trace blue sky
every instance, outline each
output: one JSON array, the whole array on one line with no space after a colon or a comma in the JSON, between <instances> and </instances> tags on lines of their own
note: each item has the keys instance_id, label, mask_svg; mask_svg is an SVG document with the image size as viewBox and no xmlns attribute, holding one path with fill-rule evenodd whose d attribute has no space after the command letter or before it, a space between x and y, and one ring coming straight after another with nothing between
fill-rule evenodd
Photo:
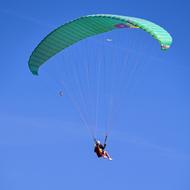
<instances>
[{"instance_id":1,"label":"blue sky","mask_svg":"<svg viewBox=\"0 0 190 190\"><path fill-rule=\"evenodd\" d=\"M115 189L174 190L188 190L190 186L190 116L190 92L189 37L190 29L188 17L190 17L188 1L150 1L96 0L44 1L19 1L0 0L0 11L1 33L0 37L1 45L1 54L0 59L1 69L0 82L1 86L0 97L0 190L7 190L78 189L92 189L102 188ZM134 16L151 20L167 29L173 37L172 47L166 52L161 52L156 42L142 32L134 34L135 51L139 51L140 44L143 55L150 55L156 59L149 58L142 71L137 72L136 78L132 78L132 87L123 91L126 96L121 96L120 101L123 105L113 125L108 141L108 149L114 160L112 162L97 159L93 152L93 145L89 135L67 96L59 98L58 93L60 89L42 70L39 77L32 76L27 65L28 59L32 51L41 39L52 30L65 22L83 15L96 13L107 13ZM119 38L122 42L118 43L124 52L128 50L128 38L123 38L125 34L121 31ZM138 52L134 52L132 62L136 59L140 60ZM118 38L115 32L112 37L110 33L108 37ZM126 35L133 36L130 32L126 31ZM74 58L79 55L75 53ZM106 34L103 38L107 38ZM130 38L130 42L134 40Z\"/></svg>"}]
</instances>

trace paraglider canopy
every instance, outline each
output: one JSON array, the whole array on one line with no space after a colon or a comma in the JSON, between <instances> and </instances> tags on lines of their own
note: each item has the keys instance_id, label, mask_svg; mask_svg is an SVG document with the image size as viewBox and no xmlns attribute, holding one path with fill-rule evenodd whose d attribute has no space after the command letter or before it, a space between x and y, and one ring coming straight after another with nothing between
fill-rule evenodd
<instances>
[{"instance_id":1,"label":"paraglider canopy","mask_svg":"<svg viewBox=\"0 0 190 190\"><path fill-rule=\"evenodd\" d=\"M149 33L152 37L158 41L160 45L162 50L165 50L169 48L172 42L172 38L168 32L158 25L154 23L144 19L132 17L118 15L106 14L96 14L94 15L83 16L79 18L62 25L53 31L44 38L34 50L29 60L29 69L34 75L38 75L38 71L40 66L53 56L64 49L79 41L84 39L98 34L107 32L115 29L130 28L138 28L143 30Z\"/></svg>"}]
</instances>

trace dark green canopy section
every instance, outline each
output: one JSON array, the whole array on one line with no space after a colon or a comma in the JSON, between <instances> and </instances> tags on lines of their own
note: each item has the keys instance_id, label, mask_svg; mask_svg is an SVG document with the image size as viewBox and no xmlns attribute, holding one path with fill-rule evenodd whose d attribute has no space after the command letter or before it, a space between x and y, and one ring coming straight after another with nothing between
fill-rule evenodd
<instances>
[{"instance_id":1,"label":"dark green canopy section","mask_svg":"<svg viewBox=\"0 0 190 190\"><path fill-rule=\"evenodd\" d=\"M172 42L172 38L168 32L161 27L149 21L143 19L131 17L117 15L99 14L94 15L90 15L81 17L75 20L69 22L57 28L44 38L34 50L31 55L29 61L29 66L30 70L34 75L38 74L39 67L44 63L50 58L59 52L75 43L88 37L110 31L114 29L127 28L138 28L142 29L150 34L154 38L160 43L161 49L165 50L169 48Z\"/></svg>"}]
</instances>

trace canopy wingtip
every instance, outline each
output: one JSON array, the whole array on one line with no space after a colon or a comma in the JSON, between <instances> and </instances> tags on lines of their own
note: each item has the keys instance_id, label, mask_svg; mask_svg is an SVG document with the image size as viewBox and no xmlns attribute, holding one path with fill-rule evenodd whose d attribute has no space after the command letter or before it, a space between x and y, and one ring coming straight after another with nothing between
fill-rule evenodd
<instances>
[{"instance_id":1,"label":"canopy wingtip","mask_svg":"<svg viewBox=\"0 0 190 190\"><path fill-rule=\"evenodd\" d=\"M170 48L170 45L163 45L162 43L161 48L161 50L166 50Z\"/></svg>"}]
</instances>

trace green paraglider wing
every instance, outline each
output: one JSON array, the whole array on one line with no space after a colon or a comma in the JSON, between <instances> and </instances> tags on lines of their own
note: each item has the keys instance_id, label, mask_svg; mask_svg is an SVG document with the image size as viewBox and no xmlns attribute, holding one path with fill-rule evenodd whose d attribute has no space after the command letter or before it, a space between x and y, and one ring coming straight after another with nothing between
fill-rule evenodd
<instances>
[{"instance_id":1,"label":"green paraglider wing","mask_svg":"<svg viewBox=\"0 0 190 190\"><path fill-rule=\"evenodd\" d=\"M142 29L147 32L155 38L161 45L161 49L165 50L169 48L172 42L172 38L168 32L161 27L149 21L143 19L131 17L115 15L103 14L98 14L94 15L90 15L81 17L75 20L69 22L57 28L44 38L34 50L29 60L29 66L30 70L34 75L38 75L38 71L40 66L44 63L50 58L59 52L77 42L91 36L110 31L114 29L125 28L138 28Z\"/></svg>"}]
</instances>

